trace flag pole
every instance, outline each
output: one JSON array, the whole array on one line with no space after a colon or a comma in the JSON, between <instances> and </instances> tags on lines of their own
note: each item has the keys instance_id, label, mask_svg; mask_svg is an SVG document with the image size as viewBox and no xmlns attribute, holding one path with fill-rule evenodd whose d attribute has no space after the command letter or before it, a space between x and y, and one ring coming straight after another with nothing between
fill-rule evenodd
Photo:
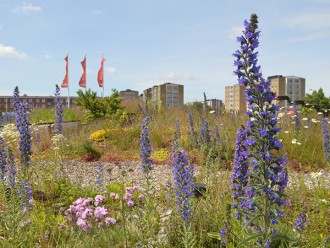
<instances>
[{"instance_id":1,"label":"flag pole","mask_svg":"<svg viewBox=\"0 0 330 248\"><path fill-rule=\"evenodd\" d=\"M104 60L104 53L102 53L102 70L103 82L102 87L103 93L102 94L102 98L104 98L104 64L103 66Z\"/></svg>"},{"instance_id":2,"label":"flag pole","mask_svg":"<svg viewBox=\"0 0 330 248\"><path fill-rule=\"evenodd\" d=\"M68 68L67 66L68 70L67 73L68 87L68 105L67 103L69 109L70 107L70 99L69 84L69 56L68 58L69 53L67 53L67 61L68 59L67 64Z\"/></svg>"}]
</instances>

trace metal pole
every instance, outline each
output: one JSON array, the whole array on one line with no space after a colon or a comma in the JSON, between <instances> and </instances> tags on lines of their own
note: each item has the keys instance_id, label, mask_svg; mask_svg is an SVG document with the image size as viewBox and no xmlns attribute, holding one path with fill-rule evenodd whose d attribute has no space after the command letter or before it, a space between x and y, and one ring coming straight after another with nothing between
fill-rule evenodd
<instances>
[{"instance_id":1,"label":"metal pole","mask_svg":"<svg viewBox=\"0 0 330 248\"><path fill-rule=\"evenodd\" d=\"M68 69L67 73L68 87L68 108L70 108L70 99L69 84L69 56L68 58L69 53L67 53L67 58L68 62L67 60L68 65L67 63Z\"/></svg>"}]
</instances>

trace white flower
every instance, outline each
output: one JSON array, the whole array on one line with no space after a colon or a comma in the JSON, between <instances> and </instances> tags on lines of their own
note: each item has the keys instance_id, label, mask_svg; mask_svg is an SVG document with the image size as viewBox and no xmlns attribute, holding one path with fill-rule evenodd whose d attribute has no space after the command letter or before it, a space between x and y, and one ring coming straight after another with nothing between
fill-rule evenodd
<instances>
[{"instance_id":1,"label":"white flower","mask_svg":"<svg viewBox=\"0 0 330 248\"><path fill-rule=\"evenodd\" d=\"M320 201L324 203L325 203L329 202L325 199L321 199Z\"/></svg>"},{"instance_id":2,"label":"white flower","mask_svg":"<svg viewBox=\"0 0 330 248\"><path fill-rule=\"evenodd\" d=\"M317 123L317 120L316 119L312 119L313 124L314 123Z\"/></svg>"},{"instance_id":3,"label":"white flower","mask_svg":"<svg viewBox=\"0 0 330 248\"><path fill-rule=\"evenodd\" d=\"M279 118L283 117L283 113L279 113L278 115L278 119Z\"/></svg>"},{"instance_id":4,"label":"white flower","mask_svg":"<svg viewBox=\"0 0 330 248\"><path fill-rule=\"evenodd\" d=\"M316 113L319 115L323 115L323 113L321 112Z\"/></svg>"},{"instance_id":5,"label":"white flower","mask_svg":"<svg viewBox=\"0 0 330 248\"><path fill-rule=\"evenodd\" d=\"M296 138L295 140L294 138L291 143L294 144L298 143L297 142Z\"/></svg>"},{"instance_id":6,"label":"white flower","mask_svg":"<svg viewBox=\"0 0 330 248\"><path fill-rule=\"evenodd\" d=\"M296 143L297 145L301 145L301 143L299 142Z\"/></svg>"},{"instance_id":7,"label":"white flower","mask_svg":"<svg viewBox=\"0 0 330 248\"><path fill-rule=\"evenodd\" d=\"M216 113L214 112L216 111L212 110L208 113L212 113L210 114Z\"/></svg>"},{"instance_id":8,"label":"white flower","mask_svg":"<svg viewBox=\"0 0 330 248\"><path fill-rule=\"evenodd\" d=\"M308 126L304 126L304 128L308 129L309 127Z\"/></svg>"},{"instance_id":9,"label":"white flower","mask_svg":"<svg viewBox=\"0 0 330 248\"><path fill-rule=\"evenodd\" d=\"M304 120L305 120L305 121L309 119L305 117L301 119Z\"/></svg>"},{"instance_id":10,"label":"white flower","mask_svg":"<svg viewBox=\"0 0 330 248\"><path fill-rule=\"evenodd\" d=\"M318 172L312 172L311 175L312 178L316 178L320 177L323 173L320 171Z\"/></svg>"},{"instance_id":11,"label":"white flower","mask_svg":"<svg viewBox=\"0 0 330 248\"><path fill-rule=\"evenodd\" d=\"M284 133L288 134L290 132L288 131L284 131Z\"/></svg>"}]
</instances>

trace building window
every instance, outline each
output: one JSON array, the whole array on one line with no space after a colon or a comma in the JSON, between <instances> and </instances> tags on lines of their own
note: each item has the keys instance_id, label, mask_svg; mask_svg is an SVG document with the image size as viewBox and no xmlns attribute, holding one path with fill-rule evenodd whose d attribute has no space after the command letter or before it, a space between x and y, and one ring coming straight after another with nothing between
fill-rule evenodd
<instances>
[{"instance_id":1,"label":"building window","mask_svg":"<svg viewBox=\"0 0 330 248\"><path fill-rule=\"evenodd\" d=\"M28 102L31 103L32 103L32 99L28 99Z\"/></svg>"},{"instance_id":2,"label":"building window","mask_svg":"<svg viewBox=\"0 0 330 248\"><path fill-rule=\"evenodd\" d=\"M13 99L10 99L10 102L13 102Z\"/></svg>"},{"instance_id":3,"label":"building window","mask_svg":"<svg viewBox=\"0 0 330 248\"><path fill-rule=\"evenodd\" d=\"M36 99L36 102L39 103L40 101L40 99Z\"/></svg>"},{"instance_id":4,"label":"building window","mask_svg":"<svg viewBox=\"0 0 330 248\"><path fill-rule=\"evenodd\" d=\"M42 99L42 103L45 103L45 99Z\"/></svg>"}]
</instances>

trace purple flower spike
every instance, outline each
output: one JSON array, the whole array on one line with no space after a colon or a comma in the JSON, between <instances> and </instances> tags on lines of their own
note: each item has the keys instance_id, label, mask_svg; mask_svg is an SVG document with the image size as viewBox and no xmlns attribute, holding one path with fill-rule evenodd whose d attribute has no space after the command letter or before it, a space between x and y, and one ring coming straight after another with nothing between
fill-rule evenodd
<instances>
[{"instance_id":1,"label":"purple flower spike","mask_svg":"<svg viewBox=\"0 0 330 248\"><path fill-rule=\"evenodd\" d=\"M188 159L185 151L183 150L176 153L175 162L173 172L175 188L175 194L179 212L181 213L181 217L187 226L189 226L190 222L191 211L189 199L193 196L194 192L193 193L194 174L194 170L193 166L188 163Z\"/></svg>"},{"instance_id":2,"label":"purple flower spike","mask_svg":"<svg viewBox=\"0 0 330 248\"><path fill-rule=\"evenodd\" d=\"M31 135L29 128L30 122L29 123L28 116L26 110L26 105L21 102L19 95L19 91L18 87L15 87L13 99L14 99L14 110L16 114L16 126L19 133L19 143L20 157L22 164L26 165L27 167L30 163L30 157L32 153L32 150L31 146L32 142Z\"/></svg>"},{"instance_id":3,"label":"purple flower spike","mask_svg":"<svg viewBox=\"0 0 330 248\"><path fill-rule=\"evenodd\" d=\"M262 247L270 247L272 238L276 233L274 226L278 223L278 219L284 215L278 208L285 205L284 196L284 191L287 185L288 179L286 168L286 158L283 156L276 155L283 147L282 143L275 135L281 130L277 126L276 112L280 109L271 102L275 99L275 95L270 88L270 80L266 81L262 76L262 71L257 59L258 53L255 49L259 46L258 18L254 13L249 20L244 22L245 29L242 36L237 39L240 45L240 50L234 53L236 69L233 73L238 76L238 84L246 86L245 94L248 105L248 110L246 113L249 118L245 127L239 128L236 138L236 144L233 173L231 178L232 182L231 188L234 201L232 205L235 211L235 215L238 219L242 219L242 223L245 228L247 238L255 236L259 236L258 240L254 240Z\"/></svg>"},{"instance_id":4,"label":"purple flower spike","mask_svg":"<svg viewBox=\"0 0 330 248\"><path fill-rule=\"evenodd\" d=\"M151 145L151 141L148 129L149 127L149 123L150 119L151 118L148 117L144 118L141 128L140 139L140 155L142 162L142 171L145 173L147 173L151 171L153 167L152 166L152 160L150 159L152 151Z\"/></svg>"},{"instance_id":5,"label":"purple flower spike","mask_svg":"<svg viewBox=\"0 0 330 248\"><path fill-rule=\"evenodd\" d=\"M60 92L60 87L56 84L55 98L54 103L55 101L55 115L54 130L56 134L60 134L62 133L63 125L63 100L61 99Z\"/></svg>"}]
</instances>

